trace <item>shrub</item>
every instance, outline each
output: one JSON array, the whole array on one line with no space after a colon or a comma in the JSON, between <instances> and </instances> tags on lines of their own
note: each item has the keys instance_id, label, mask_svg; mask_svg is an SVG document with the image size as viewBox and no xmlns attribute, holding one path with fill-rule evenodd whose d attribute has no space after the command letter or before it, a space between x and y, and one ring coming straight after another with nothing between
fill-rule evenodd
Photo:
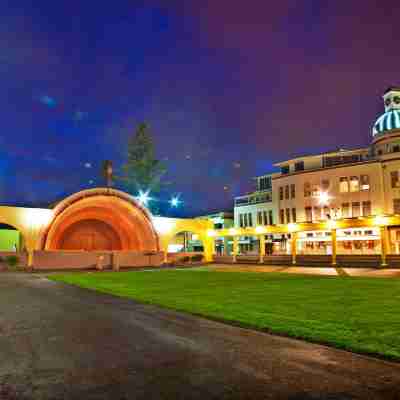
<instances>
[{"instance_id":1,"label":"shrub","mask_svg":"<svg viewBox=\"0 0 400 400\"><path fill-rule=\"evenodd\" d=\"M19 261L19 259L18 257L14 255L9 255L11 256L7 256L5 259L6 262L9 267L14 268L18 265Z\"/></svg>"},{"instance_id":2,"label":"shrub","mask_svg":"<svg viewBox=\"0 0 400 400\"><path fill-rule=\"evenodd\" d=\"M202 261L204 257L203 254L195 254L197 255L194 255L191 257L191 261L194 262L200 262Z\"/></svg>"}]
</instances>

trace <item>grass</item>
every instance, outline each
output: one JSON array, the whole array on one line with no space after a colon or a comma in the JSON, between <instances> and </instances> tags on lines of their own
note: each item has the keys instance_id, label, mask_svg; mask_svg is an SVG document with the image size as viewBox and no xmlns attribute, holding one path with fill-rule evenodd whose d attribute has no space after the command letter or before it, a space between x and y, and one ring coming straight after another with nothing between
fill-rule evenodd
<instances>
[{"instance_id":1,"label":"grass","mask_svg":"<svg viewBox=\"0 0 400 400\"><path fill-rule=\"evenodd\" d=\"M250 273L222 273L203 270L169 270L148 272L58 274L49 276L50 279L137 300L141 302L153 304L267 331L304 339L362 353L376 355L400 361L400 280L389 278L365 278L310 276L269 273L262 274Z\"/></svg>"}]
</instances>

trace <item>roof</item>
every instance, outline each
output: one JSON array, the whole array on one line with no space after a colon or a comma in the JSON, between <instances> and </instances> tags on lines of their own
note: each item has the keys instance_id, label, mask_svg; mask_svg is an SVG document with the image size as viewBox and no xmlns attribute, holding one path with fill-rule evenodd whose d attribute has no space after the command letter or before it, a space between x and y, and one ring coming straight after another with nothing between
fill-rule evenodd
<instances>
[{"instance_id":1,"label":"roof","mask_svg":"<svg viewBox=\"0 0 400 400\"><path fill-rule=\"evenodd\" d=\"M368 148L347 149L341 148L339 148L334 150L328 151L322 153L311 155L307 155L299 156L295 158L273 164L275 166L280 167L291 162L301 161L308 158L317 158L330 155L337 155L366 152L368 151Z\"/></svg>"},{"instance_id":2,"label":"roof","mask_svg":"<svg viewBox=\"0 0 400 400\"><path fill-rule=\"evenodd\" d=\"M372 132L373 136L387 132L397 129L400 129L400 110L396 109L391 109L380 116L376 121L373 126L373 130Z\"/></svg>"}]
</instances>

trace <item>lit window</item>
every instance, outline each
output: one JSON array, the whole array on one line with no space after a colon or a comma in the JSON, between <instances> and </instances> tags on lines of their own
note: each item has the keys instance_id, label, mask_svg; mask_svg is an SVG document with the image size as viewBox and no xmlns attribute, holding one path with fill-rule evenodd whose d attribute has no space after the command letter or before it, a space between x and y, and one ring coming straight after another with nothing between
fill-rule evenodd
<instances>
[{"instance_id":1,"label":"lit window","mask_svg":"<svg viewBox=\"0 0 400 400\"><path fill-rule=\"evenodd\" d=\"M312 196L315 197L319 197L320 195L320 189L318 185L313 185L312 192Z\"/></svg>"},{"instance_id":2,"label":"lit window","mask_svg":"<svg viewBox=\"0 0 400 400\"><path fill-rule=\"evenodd\" d=\"M370 186L369 177L368 175L361 175L361 190L364 191L368 191L370 190Z\"/></svg>"},{"instance_id":3,"label":"lit window","mask_svg":"<svg viewBox=\"0 0 400 400\"><path fill-rule=\"evenodd\" d=\"M310 207L306 207L305 210L305 217L307 222L311 222L312 220L312 208Z\"/></svg>"},{"instance_id":4,"label":"lit window","mask_svg":"<svg viewBox=\"0 0 400 400\"><path fill-rule=\"evenodd\" d=\"M394 214L400 214L400 200L399 198L395 198L394 200L393 198L393 210Z\"/></svg>"},{"instance_id":5,"label":"lit window","mask_svg":"<svg viewBox=\"0 0 400 400\"><path fill-rule=\"evenodd\" d=\"M400 171L391 171L391 184L392 188L396 188L400 187L399 172Z\"/></svg>"},{"instance_id":6,"label":"lit window","mask_svg":"<svg viewBox=\"0 0 400 400\"><path fill-rule=\"evenodd\" d=\"M352 217L359 217L360 215L360 202L353 202L352 205Z\"/></svg>"},{"instance_id":7,"label":"lit window","mask_svg":"<svg viewBox=\"0 0 400 400\"><path fill-rule=\"evenodd\" d=\"M363 216L367 216L371 215L371 201L363 201L362 204L362 214Z\"/></svg>"},{"instance_id":8,"label":"lit window","mask_svg":"<svg viewBox=\"0 0 400 400\"><path fill-rule=\"evenodd\" d=\"M305 182L307 183L304 183L304 197L310 197L311 195L311 184L309 182Z\"/></svg>"},{"instance_id":9,"label":"lit window","mask_svg":"<svg viewBox=\"0 0 400 400\"><path fill-rule=\"evenodd\" d=\"M349 203L343 203L342 206L342 217L344 218L348 218L349 216Z\"/></svg>"},{"instance_id":10,"label":"lit window","mask_svg":"<svg viewBox=\"0 0 400 400\"><path fill-rule=\"evenodd\" d=\"M282 209L280 209L280 224L284 224L284 210Z\"/></svg>"},{"instance_id":11,"label":"lit window","mask_svg":"<svg viewBox=\"0 0 400 400\"><path fill-rule=\"evenodd\" d=\"M358 192L360 189L359 181L359 177L355 176L351 176L353 177L350 177L350 192Z\"/></svg>"},{"instance_id":12,"label":"lit window","mask_svg":"<svg viewBox=\"0 0 400 400\"><path fill-rule=\"evenodd\" d=\"M292 222L295 223L297 222L296 209L297 208L292 208Z\"/></svg>"},{"instance_id":13,"label":"lit window","mask_svg":"<svg viewBox=\"0 0 400 400\"><path fill-rule=\"evenodd\" d=\"M269 210L268 212L269 220L269 224L272 225L273 225L274 221L273 220L273 214L272 210Z\"/></svg>"},{"instance_id":14,"label":"lit window","mask_svg":"<svg viewBox=\"0 0 400 400\"><path fill-rule=\"evenodd\" d=\"M341 177L340 180L339 186L339 190L341 193L345 193L349 192L349 187L348 178L346 177Z\"/></svg>"}]
</instances>

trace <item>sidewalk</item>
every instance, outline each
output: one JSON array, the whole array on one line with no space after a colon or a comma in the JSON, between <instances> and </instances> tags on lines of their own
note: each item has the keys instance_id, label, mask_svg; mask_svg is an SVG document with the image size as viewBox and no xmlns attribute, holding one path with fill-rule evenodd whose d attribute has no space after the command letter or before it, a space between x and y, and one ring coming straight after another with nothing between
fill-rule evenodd
<instances>
[{"instance_id":1,"label":"sidewalk","mask_svg":"<svg viewBox=\"0 0 400 400\"><path fill-rule=\"evenodd\" d=\"M315 275L338 276L370 277L400 277L400 269L385 269L363 268L343 268L339 267L335 268L329 267L320 268L316 267L284 266L259 266L252 264L238 264L234 265L222 264L212 264L207 267L211 270L225 272L257 272L262 273L277 272L295 274L308 274Z\"/></svg>"}]
</instances>

